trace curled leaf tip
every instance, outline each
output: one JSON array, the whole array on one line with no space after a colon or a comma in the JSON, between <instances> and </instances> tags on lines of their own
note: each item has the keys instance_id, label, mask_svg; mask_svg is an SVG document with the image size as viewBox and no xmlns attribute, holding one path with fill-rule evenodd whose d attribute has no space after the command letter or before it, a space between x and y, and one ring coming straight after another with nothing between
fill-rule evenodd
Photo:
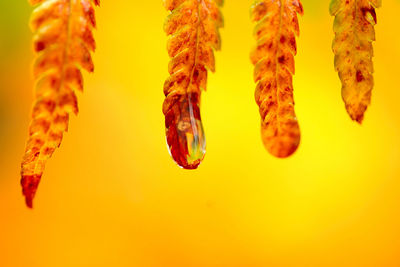
<instances>
[{"instance_id":1,"label":"curled leaf tip","mask_svg":"<svg viewBox=\"0 0 400 267\"><path fill-rule=\"evenodd\" d=\"M251 9L252 17L256 24L254 31L254 35L257 42L251 54L251 60L255 67L254 72L254 79L257 84L255 95L255 100L258 105L261 118L261 132L262 140L268 152L274 156L281 158L288 157L294 153L299 146L300 138L300 130L294 107L293 85L292 78L295 72L295 67L294 56L297 52L296 38L299 34L299 25L297 15L303 13L303 8L301 2L297 0L290 1L284 0L271 1L269 0L256 0Z\"/></svg>"}]
</instances>

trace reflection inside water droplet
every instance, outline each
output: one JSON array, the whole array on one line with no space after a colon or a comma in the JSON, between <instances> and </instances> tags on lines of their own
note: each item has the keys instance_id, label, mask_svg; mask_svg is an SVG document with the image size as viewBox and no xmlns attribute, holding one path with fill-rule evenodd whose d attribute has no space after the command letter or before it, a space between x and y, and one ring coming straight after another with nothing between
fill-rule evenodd
<instances>
[{"instance_id":1,"label":"reflection inside water droplet","mask_svg":"<svg viewBox=\"0 0 400 267\"><path fill-rule=\"evenodd\" d=\"M204 157L206 149L206 143L203 126L202 125L200 114L198 94L188 94L186 95L182 95L174 104L166 116L167 140L171 155L178 165L186 169L196 169Z\"/></svg>"}]
</instances>

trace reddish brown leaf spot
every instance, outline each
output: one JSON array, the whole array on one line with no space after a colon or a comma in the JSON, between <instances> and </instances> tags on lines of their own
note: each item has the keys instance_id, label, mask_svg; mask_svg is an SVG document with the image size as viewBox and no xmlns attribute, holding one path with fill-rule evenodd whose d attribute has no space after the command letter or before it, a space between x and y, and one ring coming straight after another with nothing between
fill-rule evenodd
<instances>
[{"instance_id":1,"label":"reddish brown leaf spot","mask_svg":"<svg viewBox=\"0 0 400 267\"><path fill-rule=\"evenodd\" d=\"M364 79L364 77L361 71L359 70L357 70L356 74L356 78L357 82L362 82Z\"/></svg>"},{"instance_id":2,"label":"reddish brown leaf spot","mask_svg":"<svg viewBox=\"0 0 400 267\"><path fill-rule=\"evenodd\" d=\"M39 52L45 49L45 44L42 42L36 42L35 45L35 51L38 52Z\"/></svg>"}]
</instances>

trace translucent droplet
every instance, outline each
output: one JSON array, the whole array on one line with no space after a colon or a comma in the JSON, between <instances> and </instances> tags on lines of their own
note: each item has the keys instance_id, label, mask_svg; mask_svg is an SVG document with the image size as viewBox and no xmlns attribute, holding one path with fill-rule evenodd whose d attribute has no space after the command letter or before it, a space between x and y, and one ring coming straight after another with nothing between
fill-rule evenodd
<instances>
[{"instance_id":1,"label":"translucent droplet","mask_svg":"<svg viewBox=\"0 0 400 267\"><path fill-rule=\"evenodd\" d=\"M191 94L187 95L182 95L180 99L173 106L166 116L167 141L171 155L178 165L186 169L196 169L203 159L206 151L206 141L200 115L199 103L197 94Z\"/></svg>"}]
</instances>

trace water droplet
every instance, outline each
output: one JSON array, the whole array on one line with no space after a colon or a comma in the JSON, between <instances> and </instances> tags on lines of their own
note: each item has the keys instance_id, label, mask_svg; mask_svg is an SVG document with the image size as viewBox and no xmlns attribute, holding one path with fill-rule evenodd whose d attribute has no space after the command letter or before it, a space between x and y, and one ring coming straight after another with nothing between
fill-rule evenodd
<instances>
[{"instance_id":1,"label":"water droplet","mask_svg":"<svg viewBox=\"0 0 400 267\"><path fill-rule=\"evenodd\" d=\"M175 103L166 115L166 132L169 149L171 155L177 164L183 168L188 169L196 169L202 161L205 155L206 149L206 141L200 115L199 100L198 94L190 94L186 95L182 95Z\"/></svg>"}]
</instances>

